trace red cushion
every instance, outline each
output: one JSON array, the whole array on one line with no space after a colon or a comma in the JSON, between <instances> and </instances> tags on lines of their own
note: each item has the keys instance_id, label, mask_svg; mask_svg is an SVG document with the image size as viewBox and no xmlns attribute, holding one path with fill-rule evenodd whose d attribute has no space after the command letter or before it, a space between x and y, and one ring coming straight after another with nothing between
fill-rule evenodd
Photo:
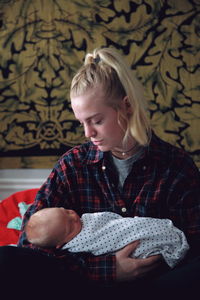
<instances>
[{"instance_id":1,"label":"red cushion","mask_svg":"<svg viewBox=\"0 0 200 300\"><path fill-rule=\"evenodd\" d=\"M24 213L30 204L34 201L36 194L37 193L39 189L31 189L23 191L17 192L8 197L0 202L0 246L9 245L16 245L18 240L21 226L22 218Z\"/></svg>"}]
</instances>

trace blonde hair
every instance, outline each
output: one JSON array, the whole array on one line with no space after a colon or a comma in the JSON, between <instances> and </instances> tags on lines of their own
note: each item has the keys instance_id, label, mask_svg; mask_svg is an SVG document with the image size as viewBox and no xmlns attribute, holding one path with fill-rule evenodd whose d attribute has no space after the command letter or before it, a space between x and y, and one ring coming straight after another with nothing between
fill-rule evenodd
<instances>
[{"instance_id":1,"label":"blonde hair","mask_svg":"<svg viewBox=\"0 0 200 300\"><path fill-rule=\"evenodd\" d=\"M140 145L147 145L149 142L151 134L149 118L148 118L146 110L146 100L144 96L144 92L142 87L122 58L120 54L116 52L113 48L97 48L92 53L88 53L85 58L84 65L79 70L72 80L70 92L70 97L78 96L99 85L102 86L105 92L105 96L108 105L111 106L118 111L119 125L125 121L127 122L127 128L125 133L124 142L130 134ZM120 106L121 100L127 95L132 113L128 120L125 115L124 116L120 110Z\"/></svg>"}]
</instances>

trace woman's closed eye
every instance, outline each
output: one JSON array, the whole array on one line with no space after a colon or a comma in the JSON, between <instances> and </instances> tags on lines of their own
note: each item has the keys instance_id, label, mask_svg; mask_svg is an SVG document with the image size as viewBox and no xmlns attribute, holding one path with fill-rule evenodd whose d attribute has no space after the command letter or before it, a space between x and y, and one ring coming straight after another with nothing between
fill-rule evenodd
<instances>
[{"instance_id":1,"label":"woman's closed eye","mask_svg":"<svg viewBox=\"0 0 200 300\"><path fill-rule=\"evenodd\" d=\"M99 119L97 120L93 120L92 123L94 125L101 125L103 123L103 119Z\"/></svg>"}]
</instances>

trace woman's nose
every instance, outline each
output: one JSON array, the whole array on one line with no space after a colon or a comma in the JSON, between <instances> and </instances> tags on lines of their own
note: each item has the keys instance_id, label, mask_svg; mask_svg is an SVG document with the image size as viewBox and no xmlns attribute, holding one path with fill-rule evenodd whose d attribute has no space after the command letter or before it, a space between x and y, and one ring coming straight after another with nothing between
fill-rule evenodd
<instances>
[{"instance_id":1,"label":"woman's nose","mask_svg":"<svg viewBox=\"0 0 200 300\"><path fill-rule=\"evenodd\" d=\"M88 138L93 137L97 134L96 133L93 127L89 125L85 125L84 127L85 137Z\"/></svg>"}]
</instances>

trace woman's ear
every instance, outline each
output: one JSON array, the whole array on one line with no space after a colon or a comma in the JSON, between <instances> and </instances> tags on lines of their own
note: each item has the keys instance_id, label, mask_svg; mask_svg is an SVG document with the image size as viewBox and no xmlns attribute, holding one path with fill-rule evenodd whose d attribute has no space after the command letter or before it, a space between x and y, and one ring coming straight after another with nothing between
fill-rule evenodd
<instances>
[{"instance_id":1,"label":"woman's ear","mask_svg":"<svg viewBox=\"0 0 200 300\"><path fill-rule=\"evenodd\" d=\"M122 101L123 101L124 106L125 110L128 114L132 113L132 111L131 104L130 104L128 96L125 96Z\"/></svg>"}]
</instances>

